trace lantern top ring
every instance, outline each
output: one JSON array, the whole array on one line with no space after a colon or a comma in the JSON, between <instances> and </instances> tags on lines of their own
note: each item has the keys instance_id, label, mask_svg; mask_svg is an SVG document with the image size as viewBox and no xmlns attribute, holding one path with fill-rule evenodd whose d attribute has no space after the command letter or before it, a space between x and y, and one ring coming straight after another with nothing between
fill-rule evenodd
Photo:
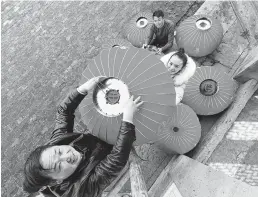
<instances>
[{"instance_id":1,"label":"lantern top ring","mask_svg":"<svg viewBox=\"0 0 258 197\"><path fill-rule=\"evenodd\" d=\"M115 117L120 115L123 113L123 109L124 105L130 97L130 93L127 85L122 81L116 78L112 77L105 78L102 82L97 85L93 92L93 102L96 110L101 114L107 117Z\"/></svg>"},{"instance_id":2,"label":"lantern top ring","mask_svg":"<svg viewBox=\"0 0 258 197\"><path fill-rule=\"evenodd\" d=\"M145 17L140 17L136 20L136 24L138 28L143 28L147 26L148 22L147 18Z\"/></svg>"},{"instance_id":3,"label":"lantern top ring","mask_svg":"<svg viewBox=\"0 0 258 197\"><path fill-rule=\"evenodd\" d=\"M203 94L205 96L210 96L214 95L218 92L219 88L218 84L215 80L211 79L207 79L205 80L201 83L199 87L201 94Z\"/></svg>"},{"instance_id":4,"label":"lantern top ring","mask_svg":"<svg viewBox=\"0 0 258 197\"><path fill-rule=\"evenodd\" d=\"M196 27L201 30L207 30L211 28L212 24L211 20L210 20L206 17L201 17L203 18L199 18L196 22Z\"/></svg>"}]
</instances>

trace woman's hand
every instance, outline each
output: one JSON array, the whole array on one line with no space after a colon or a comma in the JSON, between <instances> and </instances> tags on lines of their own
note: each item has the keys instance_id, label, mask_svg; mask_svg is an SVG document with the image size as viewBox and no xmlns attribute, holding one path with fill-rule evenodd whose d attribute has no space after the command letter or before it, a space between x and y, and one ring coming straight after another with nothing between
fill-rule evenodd
<instances>
[{"instance_id":1,"label":"woman's hand","mask_svg":"<svg viewBox=\"0 0 258 197\"><path fill-rule=\"evenodd\" d=\"M133 94L128 100L124 107L123 112L123 121L127 121L128 122L133 123L133 117L135 113L139 110L139 108L143 103L143 101L140 101L140 96L134 100L133 101L134 97Z\"/></svg>"},{"instance_id":2,"label":"woman's hand","mask_svg":"<svg viewBox=\"0 0 258 197\"><path fill-rule=\"evenodd\" d=\"M82 93L83 94L87 94L87 92L94 88L95 88L95 87L98 83L104 79L104 77L102 76L97 76L99 77L95 77L89 80L77 88L78 92Z\"/></svg>"}]
</instances>

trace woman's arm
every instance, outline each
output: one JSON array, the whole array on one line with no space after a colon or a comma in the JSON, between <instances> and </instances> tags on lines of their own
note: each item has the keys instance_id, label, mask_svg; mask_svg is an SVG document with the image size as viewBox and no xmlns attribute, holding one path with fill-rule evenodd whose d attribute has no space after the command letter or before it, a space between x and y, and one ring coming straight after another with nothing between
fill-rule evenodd
<instances>
[{"instance_id":1,"label":"woman's arm","mask_svg":"<svg viewBox=\"0 0 258 197\"><path fill-rule=\"evenodd\" d=\"M124 109L123 118L120 129L118 137L116 143L113 147L112 151L106 157L106 158L99 163L92 172L89 177L86 178L81 185L80 192L79 190L80 197L87 195L88 196L98 196L111 182L120 172L126 164L128 160L132 145L136 138L135 135L135 127L133 123L133 115L144 102L140 102L140 97L139 97L133 101L133 95L129 100L127 104Z\"/></svg>"},{"instance_id":2,"label":"woman's arm","mask_svg":"<svg viewBox=\"0 0 258 197\"><path fill-rule=\"evenodd\" d=\"M75 111L81 102L90 90L94 88L99 81L101 77L96 77L89 80L85 83L80 86L76 89L71 92L60 104L57 109L56 120L55 119L56 122L54 130L52 133L51 140L55 138L59 137L66 133L70 133L73 132L74 120L75 117L74 114Z\"/></svg>"}]
</instances>

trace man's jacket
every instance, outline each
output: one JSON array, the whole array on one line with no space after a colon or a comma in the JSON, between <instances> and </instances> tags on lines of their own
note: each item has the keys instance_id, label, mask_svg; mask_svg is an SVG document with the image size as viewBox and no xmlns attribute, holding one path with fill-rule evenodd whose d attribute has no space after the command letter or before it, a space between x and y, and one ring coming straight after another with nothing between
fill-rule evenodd
<instances>
[{"instance_id":1,"label":"man's jacket","mask_svg":"<svg viewBox=\"0 0 258 197\"><path fill-rule=\"evenodd\" d=\"M75 89L59 106L56 118L56 125L48 144L55 145L72 145L75 149L83 154L83 158L76 171L61 184L50 187L41 192L46 196L53 197L57 196L68 197L95 197L100 196L102 192L120 172L127 163L132 145L135 139L135 126L128 122L121 122L120 131L115 145L112 146L90 134L73 133L74 119L74 113L76 109L85 96L81 94Z\"/></svg>"}]
</instances>

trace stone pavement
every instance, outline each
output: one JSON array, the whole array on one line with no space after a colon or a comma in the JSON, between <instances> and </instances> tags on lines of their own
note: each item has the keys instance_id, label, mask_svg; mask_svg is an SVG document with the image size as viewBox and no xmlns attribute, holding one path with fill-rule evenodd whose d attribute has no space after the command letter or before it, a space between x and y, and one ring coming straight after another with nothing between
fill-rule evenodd
<instances>
[{"instance_id":1,"label":"stone pavement","mask_svg":"<svg viewBox=\"0 0 258 197\"><path fill-rule=\"evenodd\" d=\"M231 128L227 133L220 144L213 153L207 163L210 166L217 170L221 171L230 176L245 182L253 186L258 187L258 94L255 94L249 101Z\"/></svg>"},{"instance_id":2,"label":"stone pavement","mask_svg":"<svg viewBox=\"0 0 258 197\"><path fill-rule=\"evenodd\" d=\"M37 146L47 141L53 128L56 107L70 89L78 85L82 72L85 68L88 60L99 53L102 39L122 38L123 27L127 20L135 14L146 9L154 10L159 8L165 11L167 17L176 23L186 17L193 15L203 2L183 2L152 2L148 1L136 2L118 2L70 1L66 2L44 1L1 1L2 19L2 67L1 71L2 111L2 137L1 141L2 183L2 197L14 197L27 196L22 190L23 166L28 154ZM76 111L75 131L83 132L85 127L80 120L80 115Z\"/></svg>"}]
</instances>

